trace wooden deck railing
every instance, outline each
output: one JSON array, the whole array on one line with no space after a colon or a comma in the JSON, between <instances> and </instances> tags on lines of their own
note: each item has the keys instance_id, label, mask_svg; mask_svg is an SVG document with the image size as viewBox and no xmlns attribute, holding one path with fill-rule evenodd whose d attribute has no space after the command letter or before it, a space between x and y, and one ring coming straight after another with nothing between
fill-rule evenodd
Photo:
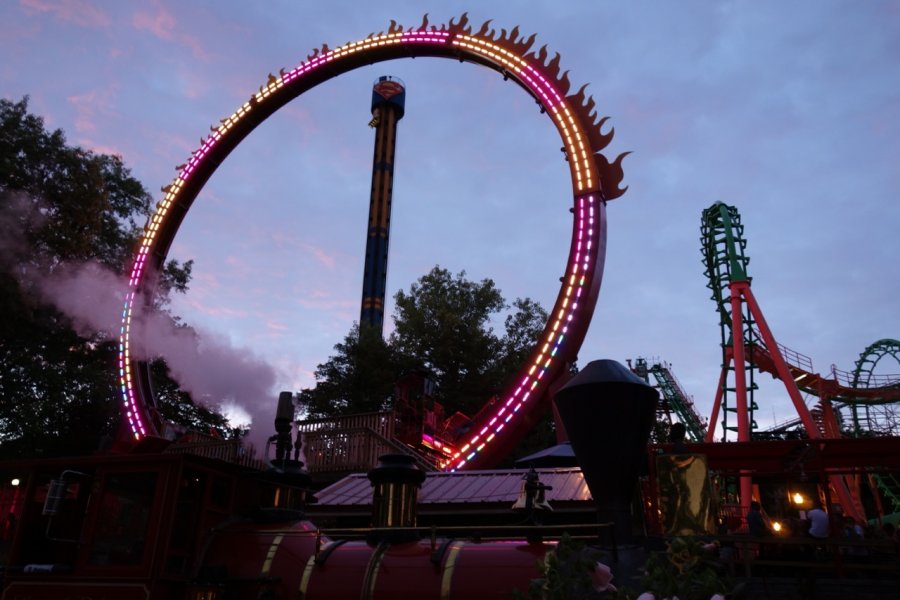
<instances>
[{"instance_id":1,"label":"wooden deck railing","mask_svg":"<svg viewBox=\"0 0 900 600\"><path fill-rule=\"evenodd\" d=\"M165 449L165 453L172 453L191 454L225 461L248 467L260 469L265 469L269 466L254 454L246 452L239 440L220 440L216 441L209 441L182 443L174 443Z\"/></svg>"},{"instance_id":2,"label":"wooden deck railing","mask_svg":"<svg viewBox=\"0 0 900 600\"><path fill-rule=\"evenodd\" d=\"M420 468L430 471L435 469L434 465L430 464L409 448L368 427L355 427L344 429L334 429L326 428L303 433L303 448L308 464L309 473L360 472L373 468L377 463L378 457L385 454L400 453L412 456Z\"/></svg>"},{"instance_id":3,"label":"wooden deck railing","mask_svg":"<svg viewBox=\"0 0 900 600\"><path fill-rule=\"evenodd\" d=\"M368 428L388 438L392 437L394 433L395 414L391 411L356 414L344 416L304 420L297 422L298 431L304 434L328 430L345 430L363 428Z\"/></svg>"}]
</instances>

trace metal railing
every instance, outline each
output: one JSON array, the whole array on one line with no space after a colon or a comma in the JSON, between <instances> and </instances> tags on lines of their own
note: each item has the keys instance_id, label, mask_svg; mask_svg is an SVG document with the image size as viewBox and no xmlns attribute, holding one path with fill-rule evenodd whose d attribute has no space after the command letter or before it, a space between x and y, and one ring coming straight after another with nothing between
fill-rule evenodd
<instances>
[{"instance_id":1,"label":"metal railing","mask_svg":"<svg viewBox=\"0 0 900 600\"><path fill-rule=\"evenodd\" d=\"M435 470L435 466L425 460L411 449L368 427L353 427L344 429L324 428L303 433L303 447L310 473L354 472L365 471L377 465L378 457L385 454L400 453L413 457L420 468L429 471Z\"/></svg>"}]
</instances>

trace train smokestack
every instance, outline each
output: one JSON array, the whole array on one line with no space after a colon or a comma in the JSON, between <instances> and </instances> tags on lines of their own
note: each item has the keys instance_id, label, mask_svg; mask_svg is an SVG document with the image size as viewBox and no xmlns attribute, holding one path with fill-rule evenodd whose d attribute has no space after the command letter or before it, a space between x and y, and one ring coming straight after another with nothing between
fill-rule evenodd
<instances>
[{"instance_id":1,"label":"train smokestack","mask_svg":"<svg viewBox=\"0 0 900 600\"><path fill-rule=\"evenodd\" d=\"M611 360L597 360L588 364L556 394L555 401L585 479L598 508L600 522L613 521L617 541L627 543L633 539L631 514L632 499L638 476L646 459L646 448L653 422L659 395L657 391L618 362Z\"/></svg>"},{"instance_id":2,"label":"train smokestack","mask_svg":"<svg viewBox=\"0 0 900 600\"><path fill-rule=\"evenodd\" d=\"M379 529L415 527L417 520L417 507L418 491L426 476L424 472L418 468L411 456L400 454L387 454L379 457L377 466L369 471L367 475L373 487L373 527Z\"/></svg>"},{"instance_id":3,"label":"train smokestack","mask_svg":"<svg viewBox=\"0 0 900 600\"><path fill-rule=\"evenodd\" d=\"M402 81L392 76L381 76L373 85L371 108L372 118L369 125L375 129L375 139L363 287L360 320L360 327L365 325L377 328L380 334L383 330L383 323L387 268L397 123L405 114L405 88Z\"/></svg>"},{"instance_id":4,"label":"train smokestack","mask_svg":"<svg viewBox=\"0 0 900 600\"><path fill-rule=\"evenodd\" d=\"M295 415L294 394L285 390L279 394L274 423L276 433L267 440L265 458L269 459L270 444L275 443L275 459L269 462L270 468L262 477L263 485L261 491L260 508L290 511L301 511L306 503L316 499L309 492L311 485L311 476L303 470L304 464L299 458L300 450L300 440L295 444L292 439L293 426Z\"/></svg>"},{"instance_id":5,"label":"train smokestack","mask_svg":"<svg viewBox=\"0 0 900 600\"><path fill-rule=\"evenodd\" d=\"M276 461L282 461L289 457L289 454L293 446L291 434L295 415L294 413L293 394L290 392L280 392L276 410L276 416L274 422L276 433L273 437L276 444Z\"/></svg>"},{"instance_id":6,"label":"train smokestack","mask_svg":"<svg viewBox=\"0 0 900 600\"><path fill-rule=\"evenodd\" d=\"M293 425L295 417L293 394L285 391L279 394L274 423L276 434L268 438L265 451L265 458L268 460L270 446L274 443L275 447L275 459L272 466L283 468L290 460L291 450L295 448L292 438ZM294 461L298 458L300 447L298 442L294 454Z\"/></svg>"}]
</instances>

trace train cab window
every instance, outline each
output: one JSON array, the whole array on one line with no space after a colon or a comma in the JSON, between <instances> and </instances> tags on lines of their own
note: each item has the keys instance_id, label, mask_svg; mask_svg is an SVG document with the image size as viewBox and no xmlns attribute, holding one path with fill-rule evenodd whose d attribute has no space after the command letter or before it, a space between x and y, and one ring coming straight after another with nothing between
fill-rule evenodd
<instances>
[{"instance_id":1,"label":"train cab window","mask_svg":"<svg viewBox=\"0 0 900 600\"><path fill-rule=\"evenodd\" d=\"M140 565L143 561L148 532L149 521L158 474L154 472L111 473L106 477L99 503L97 523L90 549L90 563L96 565Z\"/></svg>"},{"instance_id":2,"label":"train cab window","mask_svg":"<svg viewBox=\"0 0 900 600\"><path fill-rule=\"evenodd\" d=\"M71 565L75 562L85 528L84 516L90 499L90 475L76 471L52 472L35 472L29 477L35 480L21 510L21 519L16 518L13 525L23 531L17 558L22 564L38 564Z\"/></svg>"}]
</instances>

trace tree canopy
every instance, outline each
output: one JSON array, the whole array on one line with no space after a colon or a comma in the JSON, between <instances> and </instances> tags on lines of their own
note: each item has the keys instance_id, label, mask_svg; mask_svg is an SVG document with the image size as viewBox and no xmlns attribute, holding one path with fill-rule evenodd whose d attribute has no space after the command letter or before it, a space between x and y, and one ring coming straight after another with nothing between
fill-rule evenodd
<instances>
[{"instance_id":1,"label":"tree canopy","mask_svg":"<svg viewBox=\"0 0 900 600\"><path fill-rule=\"evenodd\" d=\"M394 384L401 372L396 355L393 350L384 340L378 330L370 326L354 324L344 340L334 346L336 353L325 362L317 366L315 373L316 387L300 391L300 402L311 418L334 416L351 413L375 412L388 409Z\"/></svg>"},{"instance_id":2,"label":"tree canopy","mask_svg":"<svg viewBox=\"0 0 900 600\"><path fill-rule=\"evenodd\" d=\"M62 130L47 131L41 118L29 113L27 98L14 102L0 98L0 304L4 317L0 322L0 457L45 456L91 452L97 448L101 436L112 431L118 419L118 395L115 370L116 344L108 331L88 331L75 325L48 297L46 282L73 265L92 264L121 275L129 264L133 247L150 212L151 197L118 156L100 154L68 145ZM161 277L157 305L165 305L169 292L185 290L190 279L191 263L169 262ZM218 417L194 416L204 423L220 423ZM166 369L156 369L160 381L165 381Z\"/></svg>"},{"instance_id":3,"label":"tree canopy","mask_svg":"<svg viewBox=\"0 0 900 600\"><path fill-rule=\"evenodd\" d=\"M491 278L476 282L468 279L464 271L454 275L449 270L437 266L413 283L407 291L400 290L395 294L394 330L385 342L377 331L355 325L342 343L335 345L336 353L316 369L316 387L300 391L300 401L310 417L321 417L389 408L394 383L401 374L414 369L427 372L435 383L435 399L443 404L449 413L457 411L472 415L492 396L500 393L535 343L548 316L538 303L530 299L517 299L509 306ZM508 308L513 310L505 318L503 335L497 335L491 321Z\"/></svg>"}]
</instances>

